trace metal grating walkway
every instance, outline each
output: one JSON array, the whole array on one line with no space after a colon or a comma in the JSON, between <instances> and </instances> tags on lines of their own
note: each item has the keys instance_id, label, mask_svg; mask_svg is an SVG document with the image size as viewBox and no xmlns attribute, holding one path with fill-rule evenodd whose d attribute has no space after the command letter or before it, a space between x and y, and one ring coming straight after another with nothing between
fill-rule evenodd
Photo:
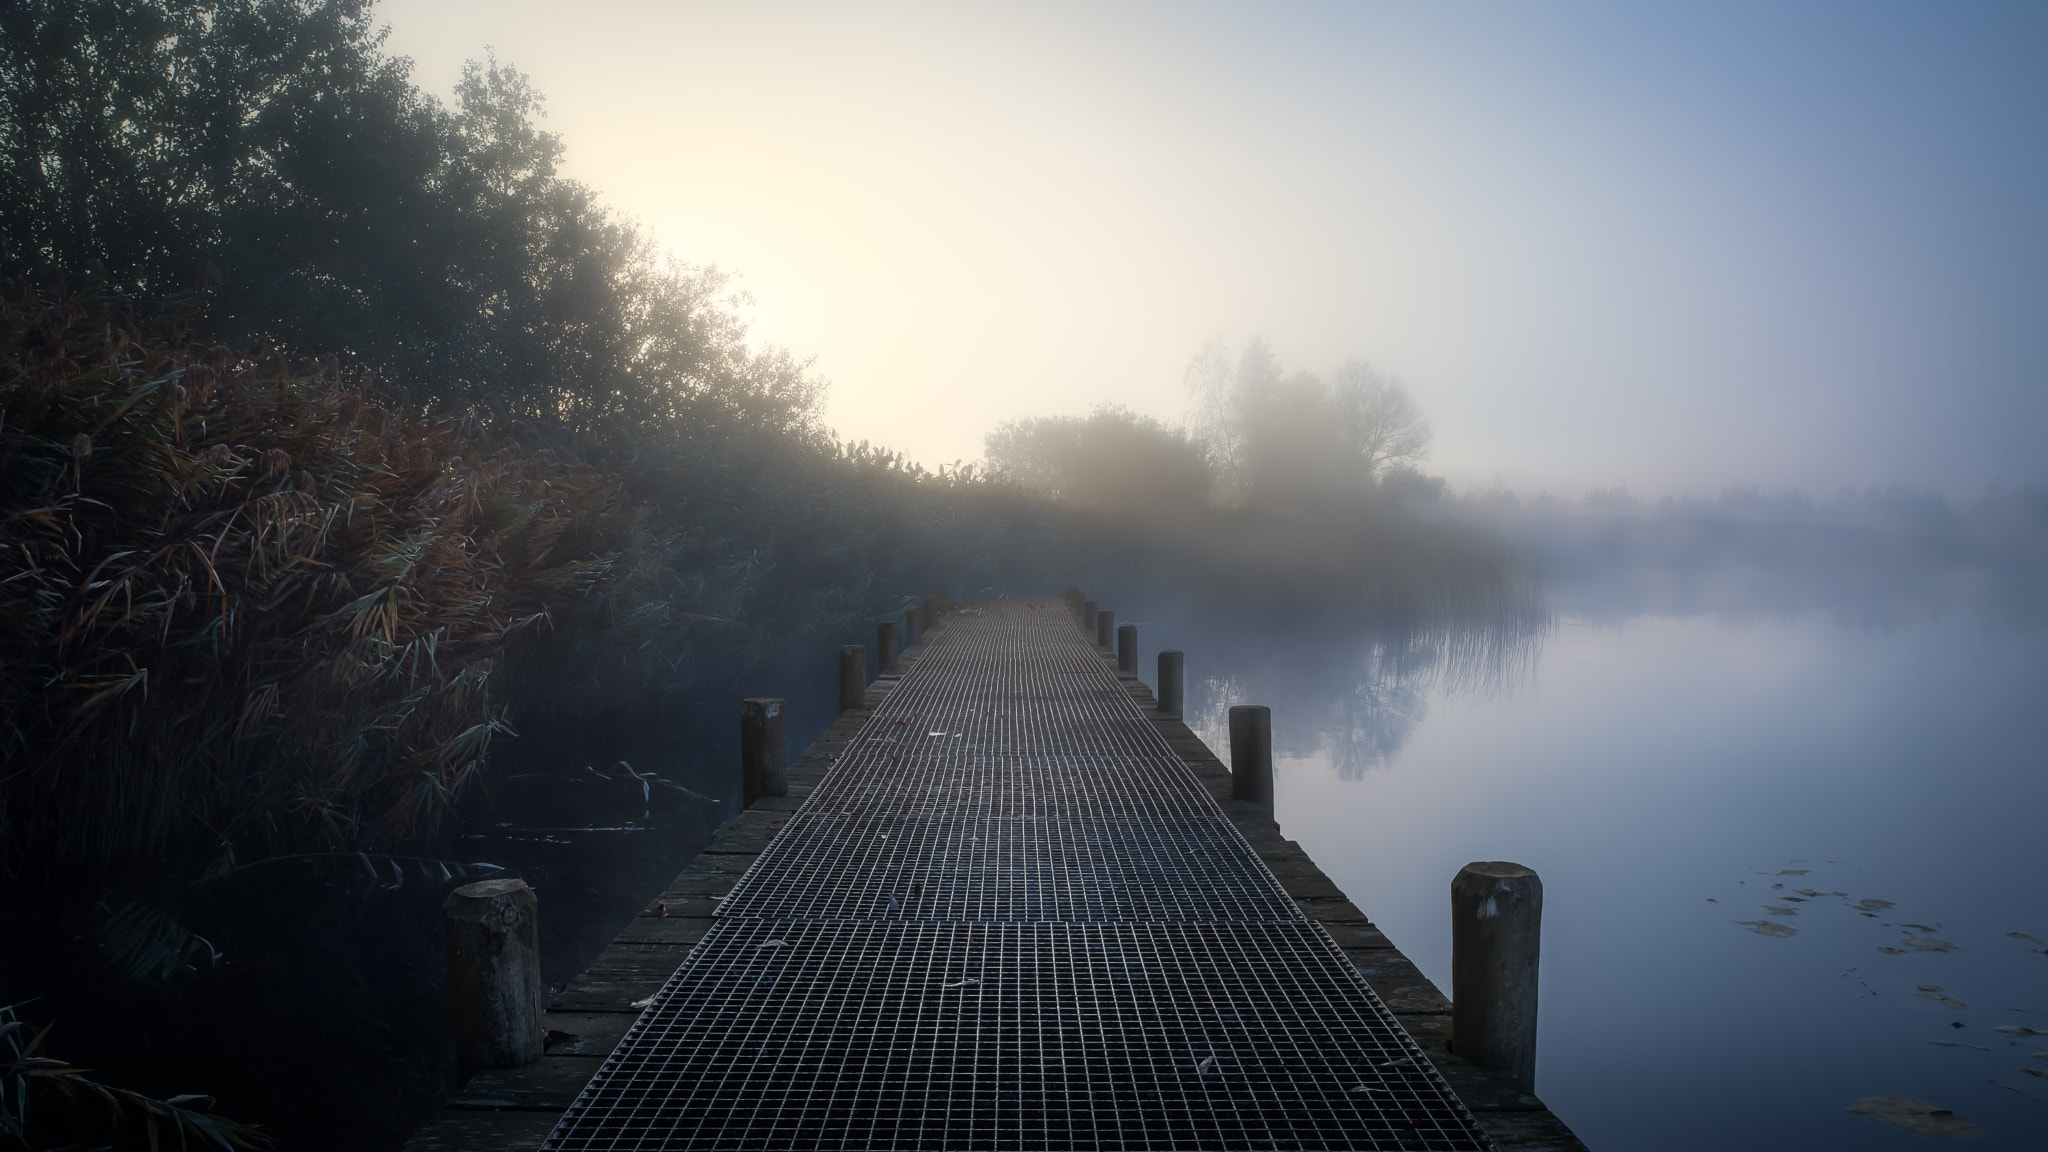
<instances>
[{"instance_id":1,"label":"metal grating walkway","mask_svg":"<svg viewBox=\"0 0 2048 1152\"><path fill-rule=\"evenodd\" d=\"M1320 926L1309 921L1141 712L1060 602L1002 601L955 611L810 797L726 899L719 917L559 1123L546 1149L1015 1149L1484 1149L1490 1146L1430 1064Z\"/></svg>"}]
</instances>

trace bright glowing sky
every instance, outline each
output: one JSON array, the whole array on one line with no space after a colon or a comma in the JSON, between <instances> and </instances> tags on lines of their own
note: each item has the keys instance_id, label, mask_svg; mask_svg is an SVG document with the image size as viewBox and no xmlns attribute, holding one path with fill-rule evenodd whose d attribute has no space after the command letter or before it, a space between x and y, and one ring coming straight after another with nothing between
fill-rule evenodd
<instances>
[{"instance_id":1,"label":"bright glowing sky","mask_svg":"<svg viewBox=\"0 0 2048 1152\"><path fill-rule=\"evenodd\" d=\"M1969 495L1991 481L2048 480L2048 5L1935 3L1455 4L845 3L381 0L392 50L416 60L415 82L448 97L464 61L487 51L531 75L568 147L567 168L684 259L741 273L759 339L810 357L832 386L826 419L845 438L879 440L930 464L979 456L982 434L1002 419L1116 402L1172 420L1184 414L1183 366L1206 340L1266 335L1289 366L1322 371L1359 356L1407 381L1438 432L1432 466L1464 488L1496 482L1566 494L1615 483L1644 495L1746 484L1811 491L1892 480Z\"/></svg>"}]
</instances>

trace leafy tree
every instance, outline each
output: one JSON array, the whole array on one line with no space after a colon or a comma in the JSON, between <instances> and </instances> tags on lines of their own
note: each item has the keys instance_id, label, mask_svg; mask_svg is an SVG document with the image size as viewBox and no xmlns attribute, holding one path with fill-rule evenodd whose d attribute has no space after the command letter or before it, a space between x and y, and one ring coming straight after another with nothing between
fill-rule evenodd
<instances>
[{"instance_id":1,"label":"leafy tree","mask_svg":"<svg viewBox=\"0 0 2048 1152\"><path fill-rule=\"evenodd\" d=\"M446 402L488 397L507 412L578 430L619 420L672 422L700 432L762 426L814 435L817 387L787 355L750 353L723 273L671 262L581 185L557 175L562 142L534 126L543 103L522 74L491 61L467 69L451 109L410 83L407 61L386 55L367 0L14 0L0 12L0 219L22 254L75 270L97 262L137 295L164 297L201 285L209 295L200 337L331 351Z\"/></svg>"},{"instance_id":2,"label":"leafy tree","mask_svg":"<svg viewBox=\"0 0 2048 1152\"><path fill-rule=\"evenodd\" d=\"M1205 500L1213 483L1213 471L1204 448L1185 432L1118 406L1104 404L1087 417L1042 417L1007 422L986 437L985 448L990 469L1000 478L1072 505L1102 508L1142 508L1197 505Z\"/></svg>"},{"instance_id":3,"label":"leafy tree","mask_svg":"<svg viewBox=\"0 0 2048 1152\"><path fill-rule=\"evenodd\" d=\"M1377 373L1362 361L1349 361L1327 382L1308 372L1286 373L1268 343L1255 337L1233 365L1220 339L1203 348L1191 362L1185 377L1197 407L1195 427L1221 463L1230 500L1270 506L1319 506L1355 500L1372 492L1382 479L1425 456L1430 433L1404 386Z\"/></svg>"}]
</instances>

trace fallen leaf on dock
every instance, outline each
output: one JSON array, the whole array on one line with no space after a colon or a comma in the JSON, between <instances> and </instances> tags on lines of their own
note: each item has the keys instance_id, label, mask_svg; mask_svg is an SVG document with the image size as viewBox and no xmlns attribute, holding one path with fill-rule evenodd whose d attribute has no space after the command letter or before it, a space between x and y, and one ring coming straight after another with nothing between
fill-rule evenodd
<instances>
[{"instance_id":1,"label":"fallen leaf on dock","mask_svg":"<svg viewBox=\"0 0 2048 1152\"><path fill-rule=\"evenodd\" d=\"M1346 1091L1352 1093L1365 1092L1378 1092L1385 1093L1386 1090L1362 1083Z\"/></svg>"},{"instance_id":2,"label":"fallen leaf on dock","mask_svg":"<svg viewBox=\"0 0 2048 1152\"><path fill-rule=\"evenodd\" d=\"M770 940L757 943L754 947L762 948L786 946L786 942L780 939L772 939Z\"/></svg>"},{"instance_id":3,"label":"fallen leaf on dock","mask_svg":"<svg viewBox=\"0 0 2048 1152\"><path fill-rule=\"evenodd\" d=\"M629 1008L642 1009L648 1007L653 1001L654 997L651 996L647 998L629 1003Z\"/></svg>"},{"instance_id":4,"label":"fallen leaf on dock","mask_svg":"<svg viewBox=\"0 0 2048 1152\"><path fill-rule=\"evenodd\" d=\"M954 989L982 984L978 978L968 978L961 981L942 985L942 989Z\"/></svg>"},{"instance_id":5,"label":"fallen leaf on dock","mask_svg":"<svg viewBox=\"0 0 2048 1152\"><path fill-rule=\"evenodd\" d=\"M1217 1059L1213 1054L1204 1058L1197 1067L1196 1071L1198 1076L1205 1075L1214 1065Z\"/></svg>"},{"instance_id":6,"label":"fallen leaf on dock","mask_svg":"<svg viewBox=\"0 0 2048 1152\"><path fill-rule=\"evenodd\" d=\"M1857 1100L1848 1107L1848 1111L1871 1116L1875 1119L1915 1134L1969 1137L1981 1134L1981 1129L1948 1110L1936 1108L1926 1102L1893 1092L1880 1097L1870 1097Z\"/></svg>"},{"instance_id":7,"label":"fallen leaf on dock","mask_svg":"<svg viewBox=\"0 0 2048 1152\"><path fill-rule=\"evenodd\" d=\"M1373 1066L1382 1068L1395 1067L1415 1064L1415 1059L1411 1056L1404 1056L1381 1062Z\"/></svg>"},{"instance_id":8,"label":"fallen leaf on dock","mask_svg":"<svg viewBox=\"0 0 2048 1152\"><path fill-rule=\"evenodd\" d=\"M1753 933L1764 936L1781 938L1795 936L1799 930L1791 926L1771 921L1736 921L1732 922L1743 926Z\"/></svg>"}]
</instances>

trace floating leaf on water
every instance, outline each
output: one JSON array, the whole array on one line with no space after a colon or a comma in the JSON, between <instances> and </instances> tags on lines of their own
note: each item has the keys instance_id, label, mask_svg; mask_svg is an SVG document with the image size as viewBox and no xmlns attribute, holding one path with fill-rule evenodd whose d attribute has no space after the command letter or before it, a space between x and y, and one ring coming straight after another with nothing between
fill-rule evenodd
<instances>
[{"instance_id":1,"label":"floating leaf on water","mask_svg":"<svg viewBox=\"0 0 2048 1152\"><path fill-rule=\"evenodd\" d=\"M1793 890L1803 897L1812 898L1816 898L1824 893L1810 889L1803 888Z\"/></svg>"},{"instance_id":2,"label":"floating leaf on water","mask_svg":"<svg viewBox=\"0 0 2048 1152\"><path fill-rule=\"evenodd\" d=\"M1764 907L1768 914L1776 916L1787 917L1796 915L1795 909L1774 905L1766 905Z\"/></svg>"},{"instance_id":3,"label":"floating leaf on water","mask_svg":"<svg viewBox=\"0 0 2048 1152\"><path fill-rule=\"evenodd\" d=\"M1967 1137L1981 1135L1981 1130L1949 1110L1937 1108L1926 1102L1893 1092L1880 1097L1869 1097L1857 1100L1848 1107L1848 1111L1865 1115L1915 1134Z\"/></svg>"},{"instance_id":4,"label":"floating leaf on water","mask_svg":"<svg viewBox=\"0 0 2048 1152\"><path fill-rule=\"evenodd\" d=\"M1967 1004L1962 1000L1946 995L1941 986L1936 984L1916 983L1917 995L1922 998L1933 1000L1952 1010L1962 1010L1967 1008Z\"/></svg>"},{"instance_id":5,"label":"floating leaf on water","mask_svg":"<svg viewBox=\"0 0 2048 1152\"><path fill-rule=\"evenodd\" d=\"M1898 926L1905 929L1921 933L1931 933L1938 930L1940 926L1936 925L1933 926L1902 922Z\"/></svg>"},{"instance_id":6,"label":"floating leaf on water","mask_svg":"<svg viewBox=\"0 0 2048 1152\"><path fill-rule=\"evenodd\" d=\"M2020 1071L2033 1076L2048 1079L2048 1069L2044 1069L2032 1067L2022 1067Z\"/></svg>"},{"instance_id":7,"label":"floating leaf on water","mask_svg":"<svg viewBox=\"0 0 2048 1152\"><path fill-rule=\"evenodd\" d=\"M2048 1060L2048 1050L2031 1053L2031 1058Z\"/></svg>"},{"instance_id":8,"label":"floating leaf on water","mask_svg":"<svg viewBox=\"0 0 2048 1152\"><path fill-rule=\"evenodd\" d=\"M1895 907L1895 903L1887 900L1872 898L1864 898L1856 902L1855 907L1861 911L1872 912Z\"/></svg>"},{"instance_id":9,"label":"floating leaf on water","mask_svg":"<svg viewBox=\"0 0 2048 1152\"><path fill-rule=\"evenodd\" d=\"M1887 946L1878 946L1877 949L1881 953L1889 955L1905 955L1909 954L1908 950Z\"/></svg>"},{"instance_id":10,"label":"floating leaf on water","mask_svg":"<svg viewBox=\"0 0 2048 1152\"><path fill-rule=\"evenodd\" d=\"M1775 874L1779 875L1802 876L1807 874L1811 871L1807 869L1784 869Z\"/></svg>"},{"instance_id":11,"label":"floating leaf on water","mask_svg":"<svg viewBox=\"0 0 2048 1152\"><path fill-rule=\"evenodd\" d=\"M1960 946L1948 941L1940 940L1927 935L1912 935L1904 938L1903 942L1916 952L1944 952L1961 951Z\"/></svg>"},{"instance_id":12,"label":"floating leaf on water","mask_svg":"<svg viewBox=\"0 0 2048 1152\"><path fill-rule=\"evenodd\" d=\"M1798 930L1790 926L1772 921L1736 921L1732 922L1742 926L1756 934L1771 937L1790 937L1796 935Z\"/></svg>"},{"instance_id":13,"label":"floating leaf on water","mask_svg":"<svg viewBox=\"0 0 2048 1152\"><path fill-rule=\"evenodd\" d=\"M1948 1047L1956 1047L1960 1046L1958 1042L1930 1041L1926 1041L1929 1045Z\"/></svg>"},{"instance_id":14,"label":"floating leaf on water","mask_svg":"<svg viewBox=\"0 0 2048 1152\"><path fill-rule=\"evenodd\" d=\"M2023 1026L2013 1025L1997 1026L1996 1030L2007 1035L2020 1036L2037 1036L2048 1035L2048 1030L2041 1030Z\"/></svg>"},{"instance_id":15,"label":"floating leaf on water","mask_svg":"<svg viewBox=\"0 0 2048 1152\"><path fill-rule=\"evenodd\" d=\"M2007 937L2032 941L2038 943L2048 944L2048 941L2045 941L2040 938L2024 932L2013 931L2006 933Z\"/></svg>"}]
</instances>

